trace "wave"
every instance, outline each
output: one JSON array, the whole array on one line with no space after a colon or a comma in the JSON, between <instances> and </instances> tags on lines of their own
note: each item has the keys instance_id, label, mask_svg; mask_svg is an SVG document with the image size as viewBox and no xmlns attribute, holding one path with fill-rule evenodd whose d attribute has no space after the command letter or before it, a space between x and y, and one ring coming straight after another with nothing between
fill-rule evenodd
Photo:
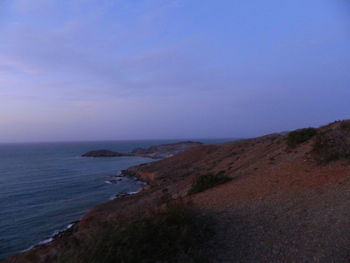
<instances>
[{"instance_id":1,"label":"wave","mask_svg":"<svg viewBox=\"0 0 350 263\"><path fill-rule=\"evenodd\" d=\"M47 244L55 240L55 238L62 234L68 230L73 227L76 222L74 222L69 224L62 229L54 231L49 237L45 239L40 241L36 244L22 251L23 252L25 252L30 250L37 246ZM109 200L113 200L117 198L124 197L122 196L134 195L142 191L144 187L140 187L137 191L131 191L124 193L123 192L115 194L109 198ZM119 181L122 181L125 176L122 171L118 171L114 179L109 180L105 180L104 183L109 184L115 184ZM144 182L135 177L128 177L128 178L133 180L137 185L138 185L144 186L148 184Z\"/></svg>"},{"instance_id":2,"label":"wave","mask_svg":"<svg viewBox=\"0 0 350 263\"><path fill-rule=\"evenodd\" d=\"M118 179L114 179L103 181L107 184L115 184L120 181L122 181L122 178L116 178Z\"/></svg>"},{"instance_id":3,"label":"wave","mask_svg":"<svg viewBox=\"0 0 350 263\"><path fill-rule=\"evenodd\" d=\"M46 244L51 242L59 235L65 232L74 226L75 222L69 224L62 229L54 231L52 235L46 239L43 240L38 242L38 243L22 251L23 252L29 251L30 250L37 246Z\"/></svg>"},{"instance_id":4,"label":"wave","mask_svg":"<svg viewBox=\"0 0 350 263\"><path fill-rule=\"evenodd\" d=\"M118 198L130 195L133 195L138 193L142 191L144 189L142 188L138 189L140 190L135 191L131 191L124 193L120 193L112 195L109 199L109 200L113 200Z\"/></svg>"}]
</instances>

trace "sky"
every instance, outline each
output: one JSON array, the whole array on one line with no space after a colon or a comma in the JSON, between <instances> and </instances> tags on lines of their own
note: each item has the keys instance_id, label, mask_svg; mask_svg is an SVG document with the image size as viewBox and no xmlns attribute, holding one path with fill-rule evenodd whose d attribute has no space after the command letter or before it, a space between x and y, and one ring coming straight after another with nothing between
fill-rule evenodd
<instances>
[{"instance_id":1,"label":"sky","mask_svg":"<svg viewBox=\"0 0 350 263\"><path fill-rule=\"evenodd\" d=\"M346 0L219 0L0 0L0 142L65 141L200 138L226 138L249 137L304 127L317 126L336 120L350 118L350 3Z\"/></svg>"}]
</instances>

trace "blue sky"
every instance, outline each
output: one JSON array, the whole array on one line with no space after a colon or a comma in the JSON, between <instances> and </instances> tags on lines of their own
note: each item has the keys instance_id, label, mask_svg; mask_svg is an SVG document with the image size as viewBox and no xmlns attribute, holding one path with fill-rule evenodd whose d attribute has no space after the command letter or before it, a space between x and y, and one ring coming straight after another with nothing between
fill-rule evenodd
<instances>
[{"instance_id":1,"label":"blue sky","mask_svg":"<svg viewBox=\"0 0 350 263\"><path fill-rule=\"evenodd\" d=\"M0 142L132 139L232 137L247 137L308 126L317 126L338 119L350 118L350 6L346 0L219 0L73 0L0 0Z\"/></svg>"}]
</instances>

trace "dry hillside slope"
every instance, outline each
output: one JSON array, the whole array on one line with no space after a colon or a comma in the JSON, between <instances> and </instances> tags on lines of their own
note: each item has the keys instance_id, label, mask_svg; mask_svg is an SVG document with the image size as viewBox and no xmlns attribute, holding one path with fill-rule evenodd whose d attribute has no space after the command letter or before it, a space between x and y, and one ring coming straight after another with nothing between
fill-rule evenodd
<instances>
[{"instance_id":1,"label":"dry hillside slope","mask_svg":"<svg viewBox=\"0 0 350 263\"><path fill-rule=\"evenodd\" d=\"M169 201L181 198L191 201L203 214L210 215L215 221L214 227L215 233L205 246L210 262L348 262L350 257L350 166L348 150L350 146L350 122L336 122L312 132L308 130L296 134L292 142L288 134L274 134L262 137L219 145L202 145L170 158L160 161L129 168L127 173L136 175L149 182L149 186L142 192L134 196L114 200L93 208L74 228L71 233L47 245L39 247L29 252L11 258L6 262L54 262L55 256L63 251L71 240L83 239L87 235L101 226L119 221L127 221L150 208L161 207L164 200ZM229 181L198 193L188 194L196 178L208 173L217 176L230 177Z\"/></svg>"}]
</instances>

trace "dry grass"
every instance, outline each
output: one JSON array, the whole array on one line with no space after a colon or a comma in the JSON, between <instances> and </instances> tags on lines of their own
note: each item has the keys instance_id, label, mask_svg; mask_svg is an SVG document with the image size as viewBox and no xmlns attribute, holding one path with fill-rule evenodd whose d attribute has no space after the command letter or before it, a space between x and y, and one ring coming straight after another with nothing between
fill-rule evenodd
<instances>
[{"instance_id":1,"label":"dry grass","mask_svg":"<svg viewBox=\"0 0 350 263\"><path fill-rule=\"evenodd\" d=\"M205 174L200 176L195 180L190 189L189 194L193 194L198 193L204 191L208 189L227 182L231 180L230 178L226 176L221 173L221 174L216 175L209 173L210 174Z\"/></svg>"},{"instance_id":2,"label":"dry grass","mask_svg":"<svg viewBox=\"0 0 350 263\"><path fill-rule=\"evenodd\" d=\"M313 147L313 154L316 160L320 162L328 162L341 159L348 158L350 157L350 122L343 122L338 126L321 132L316 136L315 143Z\"/></svg>"},{"instance_id":3,"label":"dry grass","mask_svg":"<svg viewBox=\"0 0 350 263\"><path fill-rule=\"evenodd\" d=\"M96 234L89 240L72 248L59 257L57 262L62 263L110 263L121 262L130 263L135 262L139 263L164 262L206 262L205 258L202 254L201 245L206 239L210 233L208 221L197 213L194 209L187 205L181 204L169 206L166 210L154 212L150 215L133 221L127 224L110 227Z\"/></svg>"},{"instance_id":4,"label":"dry grass","mask_svg":"<svg viewBox=\"0 0 350 263\"><path fill-rule=\"evenodd\" d=\"M313 128L305 128L303 129L297 130L289 133L287 139L288 146L292 147L296 147L298 145L303 143L307 141L317 134L317 130Z\"/></svg>"}]
</instances>

